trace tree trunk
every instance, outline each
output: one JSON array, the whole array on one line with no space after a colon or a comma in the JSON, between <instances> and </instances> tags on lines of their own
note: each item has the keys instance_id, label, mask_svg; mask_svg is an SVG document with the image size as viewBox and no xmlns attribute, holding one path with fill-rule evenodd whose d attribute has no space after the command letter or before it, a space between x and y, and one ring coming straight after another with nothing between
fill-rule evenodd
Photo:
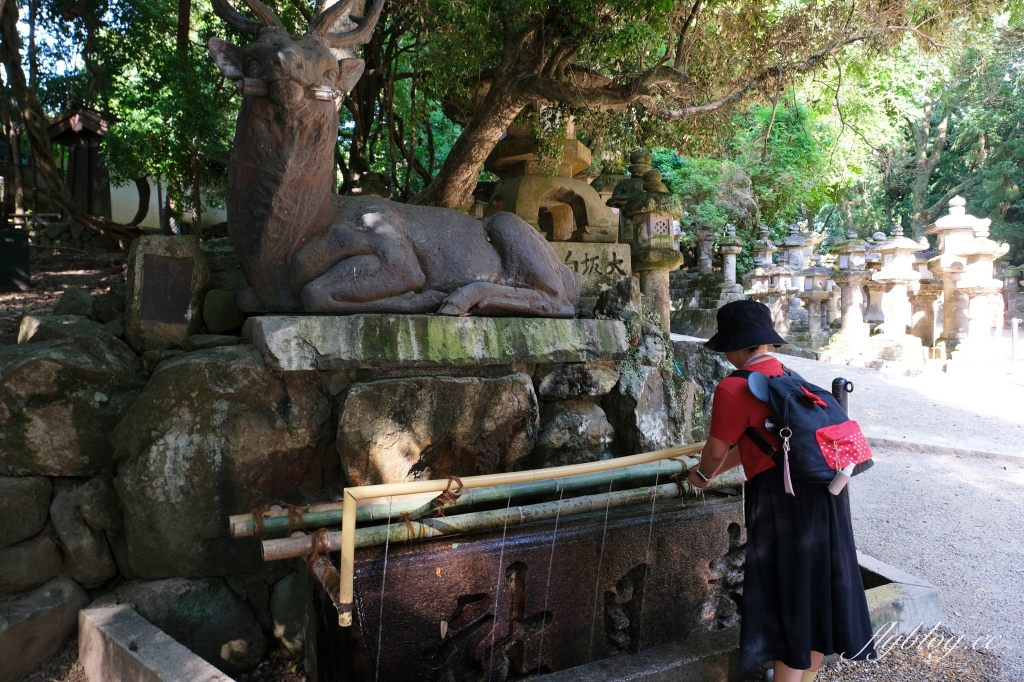
<instances>
[{"instance_id":1,"label":"tree trunk","mask_svg":"<svg viewBox=\"0 0 1024 682\"><path fill-rule=\"evenodd\" d=\"M188 60L189 36L191 8L191 0L179 0L178 5L178 11L176 41L176 51L183 64L187 66Z\"/></svg>"},{"instance_id":2,"label":"tree trunk","mask_svg":"<svg viewBox=\"0 0 1024 682\"><path fill-rule=\"evenodd\" d=\"M948 116L944 116L936 128L932 140L931 120L932 104L924 106L922 120L918 123L910 122L915 147L911 186L911 197L912 217L911 224L913 238L920 236L925 225L931 222L928 218L928 194L931 176L938 165L947 142Z\"/></svg>"},{"instance_id":3,"label":"tree trunk","mask_svg":"<svg viewBox=\"0 0 1024 682\"><path fill-rule=\"evenodd\" d=\"M24 215L24 206L23 199L24 195L20 153L20 133L11 116L11 103L7 93L5 92L0 103L0 114L4 132L7 137L7 154L12 165L12 186L4 189L12 193L14 208L14 215Z\"/></svg>"},{"instance_id":4,"label":"tree trunk","mask_svg":"<svg viewBox=\"0 0 1024 682\"><path fill-rule=\"evenodd\" d=\"M201 200L201 191L199 179L199 155L197 150L193 147L190 161L192 181L191 186L192 221L191 230L191 234L196 236L202 238L203 234Z\"/></svg>"},{"instance_id":5,"label":"tree trunk","mask_svg":"<svg viewBox=\"0 0 1024 682\"><path fill-rule=\"evenodd\" d=\"M410 203L454 208L468 201L477 183L477 178L483 163L516 117L528 103L527 99L516 94L511 84L492 82L491 88L482 102L474 110L473 117L466 125L444 162L438 174Z\"/></svg>"}]
</instances>

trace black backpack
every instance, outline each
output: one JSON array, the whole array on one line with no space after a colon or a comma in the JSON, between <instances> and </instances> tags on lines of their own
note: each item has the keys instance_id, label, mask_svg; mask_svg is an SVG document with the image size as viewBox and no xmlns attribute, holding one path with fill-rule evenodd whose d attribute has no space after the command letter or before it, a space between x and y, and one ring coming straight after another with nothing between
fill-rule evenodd
<instances>
[{"instance_id":1,"label":"black backpack","mask_svg":"<svg viewBox=\"0 0 1024 682\"><path fill-rule=\"evenodd\" d=\"M786 492L794 496L791 479L810 483L831 484L839 479L843 481L833 493L838 494L849 477L841 477L841 472L851 466L853 471L848 476L856 475L873 466L871 450L857 422L851 420L830 392L806 381L784 366L784 374L771 378L759 372L748 370L735 370L730 376L746 378L751 391L756 398L771 404L775 417L766 421L766 427L784 440L781 453L771 445L751 426L744 431L757 447L783 467Z\"/></svg>"}]
</instances>

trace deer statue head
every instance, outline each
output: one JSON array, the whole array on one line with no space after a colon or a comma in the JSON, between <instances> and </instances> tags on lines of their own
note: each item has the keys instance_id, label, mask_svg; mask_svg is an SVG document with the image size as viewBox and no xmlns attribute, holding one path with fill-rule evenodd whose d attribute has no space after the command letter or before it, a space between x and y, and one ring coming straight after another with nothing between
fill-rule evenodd
<instances>
[{"instance_id":1,"label":"deer statue head","mask_svg":"<svg viewBox=\"0 0 1024 682\"><path fill-rule=\"evenodd\" d=\"M334 153L338 132L338 110L344 96L356 83L364 71L364 61L353 56L352 47L369 41L385 0L376 0L364 17L347 16L356 0L341 0L319 12L302 36L291 36L278 18L261 0L240 0L257 19L247 18L225 0L212 0L215 12L233 28L257 36L245 50L216 36L210 39L207 47L224 77L236 81L243 96L237 121L227 185L228 232L247 278L265 306L278 310L299 310L298 284L292 271L292 256L332 222L336 210L334 188Z\"/></svg>"},{"instance_id":2,"label":"deer statue head","mask_svg":"<svg viewBox=\"0 0 1024 682\"><path fill-rule=\"evenodd\" d=\"M243 15L225 0L213 0L214 11L229 25L240 31L257 35L256 40L245 50L218 37L211 38L207 46L224 77L238 82L239 91L246 95L265 96L278 106L295 106L306 100L334 102L335 108L340 107L341 99L355 84L363 73L365 62L352 56L351 47L368 42L384 4L382 0L376 0L366 17L358 17L345 15L356 0L340 0L315 16L304 35L292 36L285 30L279 18L261 0L241 0L259 20L253 20ZM350 22L357 24L355 29L339 33L338 26Z\"/></svg>"}]
</instances>

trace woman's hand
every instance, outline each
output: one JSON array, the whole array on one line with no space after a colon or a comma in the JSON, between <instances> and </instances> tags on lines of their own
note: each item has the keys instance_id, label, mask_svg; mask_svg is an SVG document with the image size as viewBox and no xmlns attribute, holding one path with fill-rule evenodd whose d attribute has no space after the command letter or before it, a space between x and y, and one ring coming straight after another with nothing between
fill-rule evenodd
<instances>
[{"instance_id":1,"label":"woman's hand","mask_svg":"<svg viewBox=\"0 0 1024 682\"><path fill-rule=\"evenodd\" d=\"M710 484L710 479L705 481L698 476L696 472L697 467L694 467L689 470L687 480L691 485L698 489L706 489Z\"/></svg>"}]
</instances>

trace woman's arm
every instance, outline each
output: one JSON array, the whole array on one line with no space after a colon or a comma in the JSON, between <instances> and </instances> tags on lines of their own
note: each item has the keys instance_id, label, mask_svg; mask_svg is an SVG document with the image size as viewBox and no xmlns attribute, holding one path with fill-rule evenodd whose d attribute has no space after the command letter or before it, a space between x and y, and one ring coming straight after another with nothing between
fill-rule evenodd
<instances>
[{"instance_id":1,"label":"woman's arm","mask_svg":"<svg viewBox=\"0 0 1024 682\"><path fill-rule=\"evenodd\" d=\"M709 437L702 452L700 464L689 472L688 482L700 489L706 488L714 476L734 467L739 463L738 450L727 442L714 437ZM736 452L735 463L729 463L731 451ZM707 483L697 475L697 470L707 478Z\"/></svg>"}]
</instances>

